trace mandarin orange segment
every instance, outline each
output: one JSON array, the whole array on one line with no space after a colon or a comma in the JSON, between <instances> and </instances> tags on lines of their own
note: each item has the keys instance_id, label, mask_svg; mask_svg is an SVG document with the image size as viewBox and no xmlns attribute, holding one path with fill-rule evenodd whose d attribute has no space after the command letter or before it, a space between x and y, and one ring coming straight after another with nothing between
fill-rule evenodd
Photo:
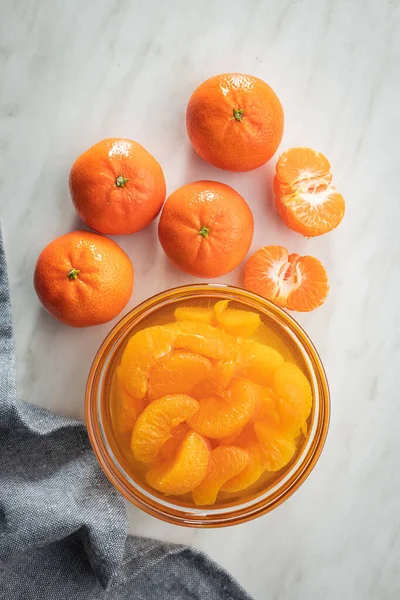
<instances>
[{"instance_id":1,"label":"mandarin orange segment","mask_svg":"<svg viewBox=\"0 0 400 600\"><path fill-rule=\"evenodd\" d=\"M218 492L225 483L243 471L246 467L249 461L249 453L245 450L241 448L233 446L219 446L212 451L211 458L208 471L202 483L191 493L195 504L199 506L208 505L213 505L217 498Z\"/></svg>"},{"instance_id":2,"label":"mandarin orange segment","mask_svg":"<svg viewBox=\"0 0 400 600\"><path fill-rule=\"evenodd\" d=\"M183 306L175 309L174 314L176 321L191 321L209 324L212 325L214 321L214 312L212 308Z\"/></svg>"},{"instance_id":3,"label":"mandarin orange segment","mask_svg":"<svg viewBox=\"0 0 400 600\"><path fill-rule=\"evenodd\" d=\"M254 312L243 310L227 308L229 301L219 301L214 307L217 323L226 331L230 334L236 337L252 337L256 332L261 322L260 316Z\"/></svg>"},{"instance_id":4,"label":"mandarin orange segment","mask_svg":"<svg viewBox=\"0 0 400 600\"><path fill-rule=\"evenodd\" d=\"M243 376L262 386L268 386L272 381L273 373L283 362L283 357L274 349L270 347L252 340L243 340L240 347L240 357L239 362Z\"/></svg>"},{"instance_id":5,"label":"mandarin orange segment","mask_svg":"<svg viewBox=\"0 0 400 600\"><path fill-rule=\"evenodd\" d=\"M157 461L159 460L164 461L172 458L176 453L183 440L186 436L191 430L186 422L182 422L174 428L171 432L171 436L162 446L157 457Z\"/></svg>"},{"instance_id":6,"label":"mandarin orange segment","mask_svg":"<svg viewBox=\"0 0 400 600\"><path fill-rule=\"evenodd\" d=\"M137 398L143 398L147 395L149 373L156 363L158 359L171 351L176 333L162 326L154 326L142 330L134 334L129 341L124 351L121 362L120 369L121 380L130 394Z\"/></svg>"},{"instance_id":7,"label":"mandarin orange segment","mask_svg":"<svg viewBox=\"0 0 400 600\"><path fill-rule=\"evenodd\" d=\"M330 165L326 158L320 153L308 148L292 148L282 154L276 165L276 175L274 181L275 204L280 215L286 224L295 231L307 237L322 235L337 227L343 218L345 211L345 203L342 195L337 192L331 181Z\"/></svg>"},{"instance_id":8,"label":"mandarin orange segment","mask_svg":"<svg viewBox=\"0 0 400 600\"><path fill-rule=\"evenodd\" d=\"M131 442L131 449L135 459L146 463L154 461L157 457L162 446L171 436L174 428L181 423L192 417L198 410L198 402L192 397L182 394L174 394L165 396L151 402L143 411L138 418L133 428Z\"/></svg>"},{"instance_id":9,"label":"mandarin orange segment","mask_svg":"<svg viewBox=\"0 0 400 600\"><path fill-rule=\"evenodd\" d=\"M197 433L192 431L186 434L178 449L176 456L172 461L168 460L164 463L149 470L146 474L146 480L149 485L155 489L167 495L181 495L192 491L199 486L206 476L209 467L210 453L209 447L205 439Z\"/></svg>"},{"instance_id":10,"label":"mandarin orange segment","mask_svg":"<svg viewBox=\"0 0 400 600\"><path fill-rule=\"evenodd\" d=\"M182 350L176 350L160 358L151 371L148 382L148 399L152 400L168 394L176 393L185 394L189 394L193 388L208 376L210 375L213 366L210 360L203 356L190 352Z\"/></svg>"},{"instance_id":11,"label":"mandarin orange segment","mask_svg":"<svg viewBox=\"0 0 400 600\"><path fill-rule=\"evenodd\" d=\"M113 402L115 410L115 418L117 429L121 435L131 434L135 422L140 414L143 410L145 405L144 399L139 399L130 395L123 384L120 379L120 368L118 368L112 384L112 390Z\"/></svg>"},{"instance_id":12,"label":"mandarin orange segment","mask_svg":"<svg viewBox=\"0 0 400 600\"><path fill-rule=\"evenodd\" d=\"M241 379L236 379L229 387L223 397L217 397L205 398L199 402L199 408L198 412L188 419L188 424L196 431L210 438L215 439L227 437L239 432L249 422L253 415L257 397L257 393L252 382Z\"/></svg>"},{"instance_id":13,"label":"mandarin orange segment","mask_svg":"<svg viewBox=\"0 0 400 600\"><path fill-rule=\"evenodd\" d=\"M272 472L278 471L288 464L295 454L296 448L296 444L293 435L283 432L281 428L273 424L268 420L259 420L254 423L254 428L257 439L263 455L263 462L266 469Z\"/></svg>"},{"instance_id":14,"label":"mandarin orange segment","mask_svg":"<svg viewBox=\"0 0 400 600\"><path fill-rule=\"evenodd\" d=\"M271 388L266 387L264 388L260 388L260 392L257 399L255 412L254 417L255 420L260 419L267 419L277 424L281 423L280 422L280 416L278 407L280 399L278 396Z\"/></svg>"},{"instance_id":15,"label":"mandarin orange segment","mask_svg":"<svg viewBox=\"0 0 400 600\"><path fill-rule=\"evenodd\" d=\"M237 361L215 361L213 365L212 370L208 377L206 378L193 389L192 394L196 399L201 399L216 396L221 396L229 385L237 370Z\"/></svg>"},{"instance_id":16,"label":"mandarin orange segment","mask_svg":"<svg viewBox=\"0 0 400 600\"><path fill-rule=\"evenodd\" d=\"M215 359L231 360L237 357L238 351L238 346L235 338L224 331L210 325L193 321L181 321L164 326L175 334L174 348L183 348L210 358Z\"/></svg>"},{"instance_id":17,"label":"mandarin orange segment","mask_svg":"<svg viewBox=\"0 0 400 600\"><path fill-rule=\"evenodd\" d=\"M329 283L327 273L321 262L314 257L308 256L303 257L296 254L289 254L285 248L278 246L267 246L254 253L246 263L244 284L247 289L264 297L279 305L293 310L305 312L313 310L323 304L329 292Z\"/></svg>"},{"instance_id":18,"label":"mandarin orange segment","mask_svg":"<svg viewBox=\"0 0 400 600\"><path fill-rule=\"evenodd\" d=\"M218 440L218 445L222 445L237 446L246 448L248 446L253 445L257 443L257 439L254 432L253 423L249 422L240 432L228 437L222 438Z\"/></svg>"},{"instance_id":19,"label":"mandarin orange segment","mask_svg":"<svg viewBox=\"0 0 400 600\"><path fill-rule=\"evenodd\" d=\"M278 408L281 426L285 430L295 431L301 428L309 416L312 408L312 393L310 384L307 378L301 370L295 365L286 361L274 374L274 389L278 397Z\"/></svg>"},{"instance_id":20,"label":"mandarin orange segment","mask_svg":"<svg viewBox=\"0 0 400 600\"><path fill-rule=\"evenodd\" d=\"M258 480L265 470L264 459L262 452L257 443L252 445L247 445L243 448L248 452L249 458L249 462L243 471L229 480L221 487L221 491L232 493L239 492L247 488Z\"/></svg>"}]
</instances>

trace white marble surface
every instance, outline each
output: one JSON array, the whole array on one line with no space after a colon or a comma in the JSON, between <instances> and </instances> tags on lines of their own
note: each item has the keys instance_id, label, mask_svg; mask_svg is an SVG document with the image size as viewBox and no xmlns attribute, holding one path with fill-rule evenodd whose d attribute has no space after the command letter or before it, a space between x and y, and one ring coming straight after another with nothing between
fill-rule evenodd
<instances>
[{"instance_id":1,"label":"white marble surface","mask_svg":"<svg viewBox=\"0 0 400 600\"><path fill-rule=\"evenodd\" d=\"M230 570L257 600L393 600L400 597L400 540L399 403L400 321L398 315L400 287L400 207L398 191L400 115L399 86L400 42L400 0L206 0L202 2L119 0L1 0L0 87L0 191L3 229L9 265L18 365L18 389L23 398L66 415L82 417L85 379L94 353L111 325L88 330L71 330L50 319L39 306L32 285L33 265L42 247L53 238L80 225L70 201L67 176L75 156L95 142L107 136L128 136L144 144L160 161L165 171L169 193L184 183L207 177L232 184L249 202L257 219L253 249L277 241L293 251L311 253L324 260L333 286L328 302L318 311L298 318L312 337L326 365L332 392L332 418L328 441L318 466L297 494L271 514L249 524L225 530L199 531L167 526L130 507L131 532L192 544L203 549ZM193 154L185 134L184 115L187 99L198 83L214 73L241 70L264 78L275 88L285 107L286 127L282 148L305 144L323 151L330 158L336 184L347 200L347 216L337 231L319 239L307 241L283 226L271 206L271 165L248 174L231 174L211 168ZM158 291L194 280L170 266L158 245L155 225L134 236L118 239L131 256L136 269L136 286L129 308ZM220 280L238 285L241 268Z\"/></svg>"}]
</instances>

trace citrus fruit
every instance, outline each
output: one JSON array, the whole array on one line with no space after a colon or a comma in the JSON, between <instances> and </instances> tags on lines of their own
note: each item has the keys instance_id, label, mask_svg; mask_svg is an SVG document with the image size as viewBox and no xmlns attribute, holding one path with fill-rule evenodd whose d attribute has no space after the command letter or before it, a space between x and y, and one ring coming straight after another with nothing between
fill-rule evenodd
<instances>
[{"instance_id":1,"label":"citrus fruit","mask_svg":"<svg viewBox=\"0 0 400 600\"><path fill-rule=\"evenodd\" d=\"M130 339L123 353L120 366L120 374L121 380L130 394L137 398L144 398L148 390L148 381L151 369L154 367L158 359L172 351L175 334L169 329L162 326L153 326L136 332Z\"/></svg>"},{"instance_id":2,"label":"citrus fruit","mask_svg":"<svg viewBox=\"0 0 400 600\"><path fill-rule=\"evenodd\" d=\"M243 340L240 346L240 356L239 363L241 367L243 376L262 386L270 385L274 372L283 362L283 356L273 348L252 340Z\"/></svg>"},{"instance_id":3,"label":"citrus fruit","mask_svg":"<svg viewBox=\"0 0 400 600\"><path fill-rule=\"evenodd\" d=\"M186 123L188 135L194 149L204 160L219 168L234 171L246 171L254 169L266 163L275 153L282 139L284 119L282 105L272 88L262 80L255 77L239 73L231 73L212 77L204 82L194 91L187 106Z\"/></svg>"},{"instance_id":4,"label":"citrus fruit","mask_svg":"<svg viewBox=\"0 0 400 600\"><path fill-rule=\"evenodd\" d=\"M201 323L188 321L181 321L164 326L174 332L175 336L174 345L175 348L185 348L189 350L206 356L213 359L231 360L237 358L239 352L239 348L235 338L219 328L211 326L205 323Z\"/></svg>"},{"instance_id":5,"label":"citrus fruit","mask_svg":"<svg viewBox=\"0 0 400 600\"><path fill-rule=\"evenodd\" d=\"M266 469L272 472L278 471L288 464L295 454L296 448L296 444L293 436L284 432L277 426L273 424L268 420L259 420L254 423L254 428L258 441L260 447L263 454L263 462Z\"/></svg>"},{"instance_id":6,"label":"citrus fruit","mask_svg":"<svg viewBox=\"0 0 400 600\"><path fill-rule=\"evenodd\" d=\"M215 359L225 359L229 360L236 357L238 350L234 339L225 332L207 324L189 321L183 321L170 324L150 327L137 332L130 339L124 351L121 362L121 378L127 390L134 396L140 398L146 396L151 369L153 369L159 359L174 349L184 349Z\"/></svg>"},{"instance_id":7,"label":"citrus fruit","mask_svg":"<svg viewBox=\"0 0 400 600\"><path fill-rule=\"evenodd\" d=\"M85 231L75 231L57 238L45 247L37 260L34 276L34 286L40 301L49 313L62 322L75 327L83 327L105 323L116 317L126 305L132 293L134 277L133 266L128 256L114 241L94 233Z\"/></svg>"},{"instance_id":8,"label":"citrus fruit","mask_svg":"<svg viewBox=\"0 0 400 600\"><path fill-rule=\"evenodd\" d=\"M183 306L176 308L174 314L176 321L194 321L204 323L211 325L215 324L214 323L214 312L212 308Z\"/></svg>"},{"instance_id":9,"label":"citrus fruit","mask_svg":"<svg viewBox=\"0 0 400 600\"><path fill-rule=\"evenodd\" d=\"M210 360L201 355L183 350L175 350L159 359L151 371L148 382L148 399L152 400L168 394L177 393L189 394L193 388L210 374L212 370L212 364Z\"/></svg>"},{"instance_id":10,"label":"citrus fruit","mask_svg":"<svg viewBox=\"0 0 400 600\"><path fill-rule=\"evenodd\" d=\"M331 181L330 164L324 155L309 148L292 148L282 154L276 165L276 175L274 181L275 203L278 211L286 225L295 231L307 237L322 235L337 227L343 218L345 211L345 203L342 195L337 192Z\"/></svg>"},{"instance_id":11,"label":"citrus fruit","mask_svg":"<svg viewBox=\"0 0 400 600\"><path fill-rule=\"evenodd\" d=\"M200 181L182 186L168 198L163 208L158 229L160 243L170 260L185 272L198 277L219 277L233 270L245 257L252 242L254 227L253 215L248 205L242 197L228 185L211 181Z\"/></svg>"},{"instance_id":12,"label":"citrus fruit","mask_svg":"<svg viewBox=\"0 0 400 600\"><path fill-rule=\"evenodd\" d=\"M120 378L120 367L119 367L112 383L112 393L114 404L115 419L117 424L118 432L123 435L131 434L134 425L139 415L143 411L145 404L144 399L139 399L130 395L123 384Z\"/></svg>"},{"instance_id":13,"label":"citrus fruit","mask_svg":"<svg viewBox=\"0 0 400 600\"><path fill-rule=\"evenodd\" d=\"M180 444L176 456L173 460L167 460L162 464L150 469L146 474L146 480L149 485L161 492L168 495L181 495L192 491L199 486L206 476L209 464L210 452L207 442L202 436L195 432L189 432Z\"/></svg>"},{"instance_id":14,"label":"citrus fruit","mask_svg":"<svg viewBox=\"0 0 400 600\"><path fill-rule=\"evenodd\" d=\"M310 414L312 406L312 393L310 384L307 378L297 365L286 362L274 372L274 389L276 393L278 409L281 427L286 430L296 431L301 428Z\"/></svg>"},{"instance_id":15,"label":"citrus fruit","mask_svg":"<svg viewBox=\"0 0 400 600\"><path fill-rule=\"evenodd\" d=\"M193 389L192 393L195 398L199 399L208 398L214 396L221 396L228 386L237 371L237 360L220 360L214 362L211 373Z\"/></svg>"},{"instance_id":16,"label":"citrus fruit","mask_svg":"<svg viewBox=\"0 0 400 600\"><path fill-rule=\"evenodd\" d=\"M132 234L147 226L158 214L165 199L166 189L162 168L153 156L137 142L122 138L111 138L100 141L80 155L72 166L70 177L70 190L73 202L80 217L87 225L96 231L107 234Z\"/></svg>"},{"instance_id":17,"label":"citrus fruit","mask_svg":"<svg viewBox=\"0 0 400 600\"><path fill-rule=\"evenodd\" d=\"M225 483L243 471L249 462L249 455L247 451L241 448L233 446L219 446L212 451L209 467L206 476L200 484L191 494L196 505L213 505L217 498L218 492Z\"/></svg>"},{"instance_id":18,"label":"citrus fruit","mask_svg":"<svg viewBox=\"0 0 400 600\"><path fill-rule=\"evenodd\" d=\"M188 419L196 413L198 409L198 402L193 398L189 396L181 394L172 394L160 398L147 405L136 421L132 432L131 447L132 453L135 459L146 463L154 461L164 443L171 437L173 429L178 425Z\"/></svg>"},{"instance_id":19,"label":"citrus fruit","mask_svg":"<svg viewBox=\"0 0 400 600\"><path fill-rule=\"evenodd\" d=\"M242 491L257 481L265 470L264 459L262 452L258 444L250 444L243 447L248 452L249 460L247 465L242 472L230 479L221 487L221 491L232 493Z\"/></svg>"},{"instance_id":20,"label":"citrus fruit","mask_svg":"<svg viewBox=\"0 0 400 600\"><path fill-rule=\"evenodd\" d=\"M267 246L255 252L248 260L245 270L244 285L249 290L263 296L278 305L295 311L304 312L314 310L324 303L329 291L328 277L325 268L317 258L310 256L300 256L296 254L289 254L287 250L280 246Z\"/></svg>"},{"instance_id":21,"label":"citrus fruit","mask_svg":"<svg viewBox=\"0 0 400 600\"><path fill-rule=\"evenodd\" d=\"M217 322L219 326L232 335L244 337L252 337L257 330L261 322L259 314L251 311L228 308L229 300L224 300L216 303L214 307Z\"/></svg>"},{"instance_id":22,"label":"citrus fruit","mask_svg":"<svg viewBox=\"0 0 400 600\"><path fill-rule=\"evenodd\" d=\"M223 438L240 432L243 427L249 422L254 413L257 394L252 383L241 379L235 379L226 392L222 397L217 397L205 398L199 402L199 410L192 417L188 419L188 423L192 429L212 439Z\"/></svg>"},{"instance_id":23,"label":"citrus fruit","mask_svg":"<svg viewBox=\"0 0 400 600\"><path fill-rule=\"evenodd\" d=\"M192 431L186 423L187 422L183 422L178 425L171 430L171 436L162 446L157 457L157 461L164 462L171 459L176 455L177 451L183 440L190 431Z\"/></svg>"}]
</instances>

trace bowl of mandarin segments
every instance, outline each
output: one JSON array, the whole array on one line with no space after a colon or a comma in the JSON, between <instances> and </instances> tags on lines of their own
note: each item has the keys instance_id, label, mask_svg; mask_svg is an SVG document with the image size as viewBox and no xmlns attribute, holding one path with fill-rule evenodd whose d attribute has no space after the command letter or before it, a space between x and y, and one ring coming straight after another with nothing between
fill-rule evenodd
<instances>
[{"instance_id":1,"label":"bowl of mandarin segments","mask_svg":"<svg viewBox=\"0 0 400 600\"><path fill-rule=\"evenodd\" d=\"M171 289L147 300L128 313L107 336L96 355L88 379L86 394L86 419L91 442L100 465L114 486L131 502L146 512L167 522L191 527L219 527L242 523L264 514L281 504L301 485L316 464L323 447L328 430L330 407L328 383L320 358L311 341L294 319L277 306L255 294L238 288L213 284L197 284Z\"/></svg>"}]
</instances>

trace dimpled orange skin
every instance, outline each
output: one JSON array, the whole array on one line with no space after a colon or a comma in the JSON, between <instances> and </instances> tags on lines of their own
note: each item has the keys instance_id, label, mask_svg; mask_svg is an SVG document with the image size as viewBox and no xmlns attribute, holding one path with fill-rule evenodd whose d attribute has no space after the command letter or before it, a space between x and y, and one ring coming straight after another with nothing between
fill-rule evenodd
<instances>
[{"instance_id":1,"label":"dimpled orange skin","mask_svg":"<svg viewBox=\"0 0 400 600\"><path fill-rule=\"evenodd\" d=\"M36 292L42 304L51 315L64 323L74 327L83 327L105 323L116 317L124 308L131 297L134 279L134 269L128 256L114 241L95 233L84 231L75 231L57 238L44 248L37 261L34 276L34 284Z\"/></svg>"},{"instance_id":2,"label":"dimpled orange skin","mask_svg":"<svg viewBox=\"0 0 400 600\"><path fill-rule=\"evenodd\" d=\"M132 234L147 226L160 212L166 193L165 181L162 168L153 156L139 144L131 140L122 138L109 138L99 142L80 155L73 165L70 174L70 192L75 207L81 219L90 227L100 233L113 235Z\"/></svg>"},{"instance_id":3,"label":"dimpled orange skin","mask_svg":"<svg viewBox=\"0 0 400 600\"><path fill-rule=\"evenodd\" d=\"M261 79L240 73L233 73L214 76L203 82L195 91L189 100L186 116L187 133L194 149L204 160L219 168L234 171L246 171L254 169L270 160L277 150L283 135L284 117L282 105L273 89Z\"/></svg>"},{"instance_id":4,"label":"dimpled orange skin","mask_svg":"<svg viewBox=\"0 0 400 600\"><path fill-rule=\"evenodd\" d=\"M222 276L236 268L246 255L251 245L254 229L253 215L246 201L231 187L222 183L211 181L199 181L182 186L167 199L161 215L158 232L160 242L166 254L177 267L194 276L210 278Z\"/></svg>"}]
</instances>

